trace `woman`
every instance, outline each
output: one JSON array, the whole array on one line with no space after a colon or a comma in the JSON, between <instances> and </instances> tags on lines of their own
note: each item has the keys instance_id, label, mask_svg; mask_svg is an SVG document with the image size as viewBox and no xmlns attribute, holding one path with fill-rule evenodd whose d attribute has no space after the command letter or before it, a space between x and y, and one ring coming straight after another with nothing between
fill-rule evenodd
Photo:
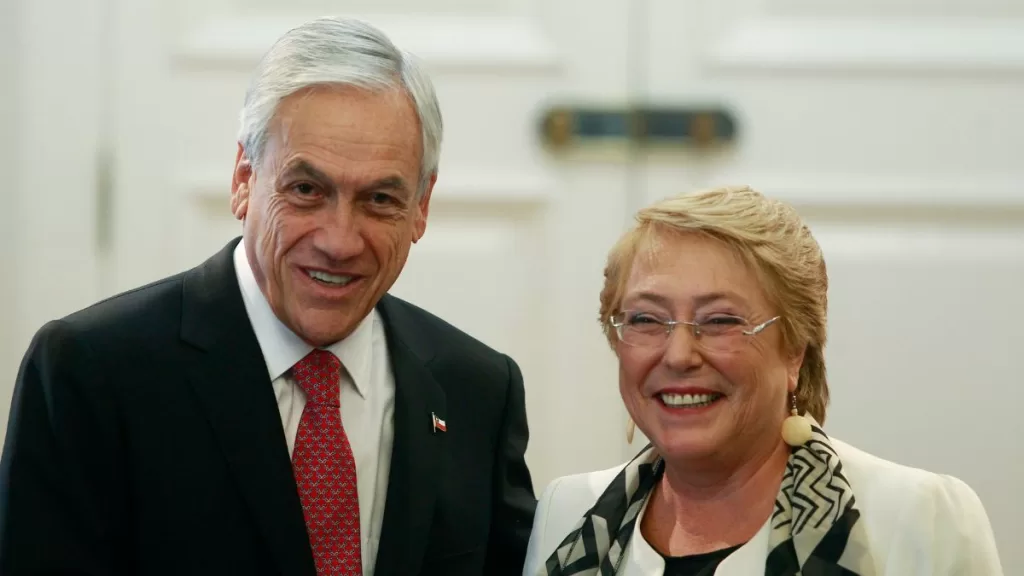
<instances>
[{"instance_id":1,"label":"woman","mask_svg":"<svg viewBox=\"0 0 1024 576\"><path fill-rule=\"evenodd\" d=\"M622 238L609 255L599 317L619 361L620 393L632 420L652 443L627 464L610 470L558 478L541 495L523 575L783 575L1000 576L1002 572L987 515L975 493L960 480L886 462L827 436L822 429L828 397L825 362L827 275L820 247L793 209L745 187L717 189L667 200L639 212L637 226Z\"/></svg>"}]
</instances>

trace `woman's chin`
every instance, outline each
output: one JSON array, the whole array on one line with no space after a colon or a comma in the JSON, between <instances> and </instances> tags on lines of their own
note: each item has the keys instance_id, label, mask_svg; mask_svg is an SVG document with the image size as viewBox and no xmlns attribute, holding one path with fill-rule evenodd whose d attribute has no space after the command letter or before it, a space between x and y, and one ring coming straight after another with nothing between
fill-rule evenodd
<instances>
[{"instance_id":1,"label":"woman's chin","mask_svg":"<svg viewBox=\"0 0 1024 576\"><path fill-rule=\"evenodd\" d=\"M722 438L712 430L675 430L671 431L659 431L656 437L651 438L652 442L658 449L661 456L668 460L692 461L712 458L721 452L725 444Z\"/></svg>"}]
</instances>

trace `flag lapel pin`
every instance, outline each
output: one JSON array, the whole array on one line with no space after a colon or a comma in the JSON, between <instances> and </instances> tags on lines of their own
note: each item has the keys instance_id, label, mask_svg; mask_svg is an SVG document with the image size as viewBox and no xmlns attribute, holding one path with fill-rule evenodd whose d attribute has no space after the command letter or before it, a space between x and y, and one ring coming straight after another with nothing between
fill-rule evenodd
<instances>
[{"instance_id":1,"label":"flag lapel pin","mask_svg":"<svg viewBox=\"0 0 1024 576\"><path fill-rule=\"evenodd\" d=\"M446 425L445 421L437 417L435 413L431 412L432 417L433 431L435 434L439 431L442 432L446 432Z\"/></svg>"}]
</instances>

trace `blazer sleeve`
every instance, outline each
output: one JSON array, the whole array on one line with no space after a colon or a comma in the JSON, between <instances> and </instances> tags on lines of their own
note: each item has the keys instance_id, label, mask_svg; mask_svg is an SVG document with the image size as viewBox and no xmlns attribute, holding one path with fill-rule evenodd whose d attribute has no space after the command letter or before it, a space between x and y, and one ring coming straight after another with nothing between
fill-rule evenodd
<instances>
[{"instance_id":1,"label":"blazer sleeve","mask_svg":"<svg viewBox=\"0 0 1024 576\"><path fill-rule=\"evenodd\" d=\"M484 573L490 575L518 575L523 564L537 502L525 457L529 436L525 403L525 391L520 369L514 361L506 356L509 378L505 407L499 433L494 468L493 507L487 557Z\"/></svg>"},{"instance_id":2,"label":"blazer sleeve","mask_svg":"<svg viewBox=\"0 0 1024 576\"><path fill-rule=\"evenodd\" d=\"M966 483L956 478L944 475L939 477L938 485L934 489L932 498L936 536L934 551L938 556L936 576L970 576L974 575L997 576L1003 575L994 535L986 510L976 493Z\"/></svg>"},{"instance_id":3,"label":"blazer sleeve","mask_svg":"<svg viewBox=\"0 0 1024 576\"><path fill-rule=\"evenodd\" d=\"M65 323L52 322L38 332L24 358L17 377L0 468L0 572L6 576L43 574L106 576L120 573L115 543L126 539L117 531L123 518L122 464L116 455L117 422L111 394L103 392L103 378L90 351Z\"/></svg>"},{"instance_id":4,"label":"blazer sleeve","mask_svg":"<svg viewBox=\"0 0 1024 576\"><path fill-rule=\"evenodd\" d=\"M551 510L555 492L562 479L558 478L551 482L544 490L539 500L531 532L525 561L523 569L522 576L536 576L550 554L546 549L547 545L546 536L547 521Z\"/></svg>"}]
</instances>

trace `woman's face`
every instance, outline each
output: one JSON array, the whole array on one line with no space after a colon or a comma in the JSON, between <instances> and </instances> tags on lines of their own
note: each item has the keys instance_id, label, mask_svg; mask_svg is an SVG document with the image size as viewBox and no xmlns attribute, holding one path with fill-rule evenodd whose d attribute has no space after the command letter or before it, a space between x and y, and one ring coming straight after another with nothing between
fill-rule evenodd
<instances>
[{"instance_id":1,"label":"woman's face","mask_svg":"<svg viewBox=\"0 0 1024 576\"><path fill-rule=\"evenodd\" d=\"M624 331L655 333L653 319L708 323L708 327L696 338L691 326L678 325L665 337L639 338L634 346L620 340L615 346L620 363L620 392L626 407L637 425L667 459L690 461L742 458L752 450L770 450L780 442L781 423L788 413L788 392L795 389L802 356L786 355L778 320L753 336L740 334L780 314L770 307L754 272L723 242L697 234L661 235L656 251L650 254L642 252L633 265L620 308L627 323ZM721 331L723 335L711 336L712 331Z\"/></svg>"}]
</instances>

